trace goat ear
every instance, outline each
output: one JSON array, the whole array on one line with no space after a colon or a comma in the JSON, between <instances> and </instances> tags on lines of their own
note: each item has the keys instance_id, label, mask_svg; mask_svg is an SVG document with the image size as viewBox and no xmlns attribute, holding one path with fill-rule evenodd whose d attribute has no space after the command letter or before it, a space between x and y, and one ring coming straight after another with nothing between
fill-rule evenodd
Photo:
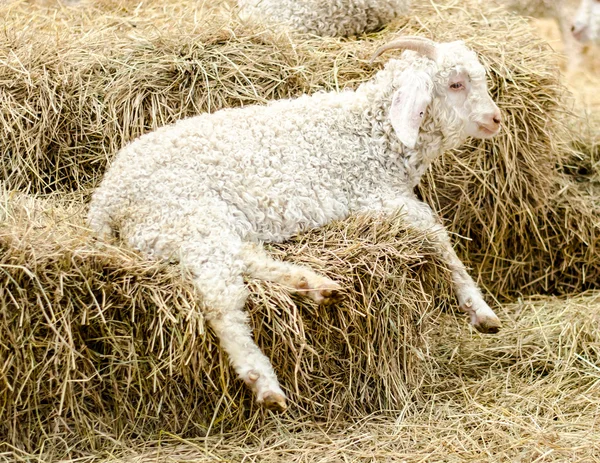
<instances>
[{"instance_id":1,"label":"goat ear","mask_svg":"<svg viewBox=\"0 0 600 463\"><path fill-rule=\"evenodd\" d=\"M414 148L417 140L421 124L428 106L431 102L432 96L433 83L427 72L408 69L402 73L400 80L400 87L393 95L391 107L389 113L390 120L396 134L401 142L410 149Z\"/></svg>"}]
</instances>

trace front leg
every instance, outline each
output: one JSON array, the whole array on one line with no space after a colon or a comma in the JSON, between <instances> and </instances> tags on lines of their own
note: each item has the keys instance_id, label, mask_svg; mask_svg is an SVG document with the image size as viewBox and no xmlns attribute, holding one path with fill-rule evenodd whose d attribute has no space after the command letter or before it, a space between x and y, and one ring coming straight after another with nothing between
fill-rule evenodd
<instances>
[{"instance_id":1,"label":"front leg","mask_svg":"<svg viewBox=\"0 0 600 463\"><path fill-rule=\"evenodd\" d=\"M497 333L501 326L500 320L484 300L480 290L468 273L464 265L454 251L447 231L441 224L432 210L428 205L414 197L406 195L382 202L384 211L391 213L400 210L404 212L408 224L420 230L433 232L436 247L440 255L450 269L454 287L460 308L470 315L471 324L480 332L489 333Z\"/></svg>"}]
</instances>

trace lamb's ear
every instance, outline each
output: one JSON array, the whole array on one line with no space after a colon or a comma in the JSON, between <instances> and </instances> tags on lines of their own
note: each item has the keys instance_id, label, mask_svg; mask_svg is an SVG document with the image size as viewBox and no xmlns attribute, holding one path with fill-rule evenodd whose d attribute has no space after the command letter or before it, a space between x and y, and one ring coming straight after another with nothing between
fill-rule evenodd
<instances>
[{"instance_id":1,"label":"lamb's ear","mask_svg":"<svg viewBox=\"0 0 600 463\"><path fill-rule=\"evenodd\" d=\"M414 148L417 140L421 123L424 118L427 107L431 103L432 95L433 83L429 75L423 71L417 71L409 68L404 71L400 78L400 87L393 95L391 107L389 113L390 120L396 134L401 142L410 149Z\"/></svg>"}]
</instances>

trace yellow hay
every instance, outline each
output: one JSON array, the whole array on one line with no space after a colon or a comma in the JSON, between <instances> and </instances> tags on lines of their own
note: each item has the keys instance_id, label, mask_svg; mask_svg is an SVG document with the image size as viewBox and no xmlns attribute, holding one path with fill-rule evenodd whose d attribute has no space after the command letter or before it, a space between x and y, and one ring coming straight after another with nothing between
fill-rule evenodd
<instances>
[{"instance_id":1,"label":"yellow hay","mask_svg":"<svg viewBox=\"0 0 600 463\"><path fill-rule=\"evenodd\" d=\"M561 301L507 305L503 314L506 328L501 337L486 338L472 333L464 318L438 314L440 308L454 306L447 273L434 256L427 236L405 229L401 219L351 218L269 249L276 257L306 264L342 282L349 295L343 305L327 311L295 298L278 286L249 281L253 295L248 307L259 346L270 356L291 402L290 416L279 419L255 408L244 386L235 379L200 315L198 296L177 267L146 261L128 250L94 243L82 225L86 198L117 149L139 134L189 115L319 91L357 87L378 69L366 63L373 49L398 34L418 34L441 41L462 38L479 53L490 73L493 94L503 112L503 133L493 141L472 141L439 159L419 193L440 212L455 236L459 252L493 295L507 301L522 293L572 293L598 285L598 136L570 118L554 52L534 35L528 23L475 0L425 4L380 33L350 41L288 35L241 22L214 2L156 1L146 3L106 2L49 8L17 2L1 6L0 57L0 177L6 185L0 231L0 440L13 447L0 448L10 458L88 458L92 450L114 444L116 459L127 455L117 442L132 443L166 432L189 438L231 429L262 430L254 442L247 433L230 435L237 450L212 440L186 442L168 458L195 458L189 447L201 445L217 458L252 457L257 446L275 462L288 457L295 445L308 454L325 441L305 421L319 422L332 431L340 460L348 448L360 451L345 439L388 443L390 449L374 455L383 458L395 453L408 461L491 458L493 445L505 461L559 461L569 449L586 461L594 461L598 450L583 439L599 437L582 427L598 409L596 303L593 297L575 305ZM396 424L356 424L357 416L394 409L403 418ZM283 444L272 427L287 429ZM342 431L348 421L356 425L348 435ZM39 193L53 194L51 199L38 200Z\"/></svg>"},{"instance_id":2,"label":"yellow hay","mask_svg":"<svg viewBox=\"0 0 600 463\"><path fill-rule=\"evenodd\" d=\"M253 405L251 395L227 365L227 361L204 326L199 299L191 284L184 281L179 268L143 260L131 252L91 242L76 202L62 205L12 194L5 201L5 220L0 229L0 334L1 382L0 437L9 443L31 451L48 436L70 440L83 435L89 445L107 435L152 435L162 429L190 436L207 433L209 429L243 427L265 415ZM446 292L447 272L436 264L427 236L405 229L399 217L390 220L362 217L331 225L270 250L276 257L306 264L340 282L347 291L346 301L329 311L304 300L293 299L283 287L250 281L252 295L248 307L257 342L271 359L291 403L291 416L310 415L316 419L330 420L401 407L420 401L420 386L430 371L419 366L424 355L423 333L431 329L431 320L439 311L431 296L433 288Z\"/></svg>"}]
</instances>

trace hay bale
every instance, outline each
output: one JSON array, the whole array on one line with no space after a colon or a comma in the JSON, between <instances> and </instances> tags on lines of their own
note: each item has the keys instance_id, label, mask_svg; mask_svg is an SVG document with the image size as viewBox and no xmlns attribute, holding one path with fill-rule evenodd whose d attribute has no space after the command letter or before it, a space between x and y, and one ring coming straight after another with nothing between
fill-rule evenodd
<instances>
[{"instance_id":1,"label":"hay bale","mask_svg":"<svg viewBox=\"0 0 600 463\"><path fill-rule=\"evenodd\" d=\"M498 297L508 300L519 294L572 292L599 285L600 263L596 258L599 211L564 173L563 164L578 155L572 143L573 133L566 128L564 89L560 82L556 54L534 34L527 21L490 7L478 0L470 0L467 7L450 4L416 6L412 18L402 18L379 35L359 41L289 37L252 23L242 23L210 2L148 2L142 8L126 3L98 2L96 6L65 8L48 15L46 10L35 7L0 9L7 26L0 35L0 53L8 65L0 68L0 127L5 137L0 154L0 175L11 187L33 191L62 191L83 190L97 182L111 156L125 142L153 128L199 112L266 101L325 89L354 87L376 72L364 61L377 46L398 34L421 34L441 41L462 38L480 54L490 72L493 94L504 113L504 131L492 141L475 141L439 159L420 193L441 212L453 232L470 240L459 240L458 252L482 277L482 283ZM574 204L587 204L574 210Z\"/></svg>"},{"instance_id":2,"label":"hay bale","mask_svg":"<svg viewBox=\"0 0 600 463\"><path fill-rule=\"evenodd\" d=\"M582 154L564 124L565 103L553 52L532 33L528 23L471 0L466 4L426 6L376 36L360 41L295 39L238 21L204 3L175 2L109 3L53 11L21 3L0 8L5 26L0 34L0 126L3 136L0 157L0 175L11 187L38 192L78 192L82 196L66 207L15 198L5 200L6 217L0 231L2 278L0 334L0 353L1 440L33 452L44 439L64 438L63 455L74 441L90 447L107 437L148 436L163 428L181 435L204 434L209 426L225 429L263 420L229 370L196 311L197 297L176 268L142 261L135 254L116 248L90 246L79 219L88 187L97 181L111 155L125 142L146 131L187 115L333 88L354 87L376 71L364 61L377 46L398 33L417 33L441 40L464 38L486 61L493 84L492 92L505 113L505 131L495 141L475 142L440 159L420 193L443 213L452 231L471 240L459 240L459 250L495 294L511 299L516 293L576 291L598 283L600 263L596 257L598 213L595 179L577 182L579 165L596 155L584 137ZM463 338L422 337L431 328L431 311L448 300L444 297L432 303L431 294L448 295L447 276L432 257L426 238L403 229L401 223L350 219L271 250L276 256L309 264L354 288L347 304L330 313L291 298L281 288L251 282L254 295L249 307L259 344L271 358L298 414L329 420L386 408L399 408L424 398L452 413L476 405L460 396L475 397L481 383L471 383L466 390L443 378L458 376L440 362ZM481 422L499 420L501 403L489 413L457 419L441 414L448 428L464 423L464 437ZM458 391L445 405L422 384ZM496 368L479 360L471 369L479 372ZM419 360L428 349L438 360ZM431 441L442 445L451 435ZM478 336L470 344L474 350L481 341ZM512 431L507 427L499 443Z\"/></svg>"},{"instance_id":3,"label":"hay bale","mask_svg":"<svg viewBox=\"0 0 600 463\"><path fill-rule=\"evenodd\" d=\"M185 436L204 435L208 429L244 428L268 415L254 406L251 395L231 370L211 334L206 331L199 309L199 300L191 284L183 280L179 267L145 261L131 251L92 243L82 224L79 200L63 206L55 200L42 201L7 193L3 202L4 218L0 227L0 341L0 404L0 440L31 453L46 440L49 447L66 451L71 442L88 449L107 436L153 436L162 429ZM252 295L248 307L257 342L272 361L291 404L291 416L310 416L316 420L330 420L411 406L419 401L419 391L430 372L420 364L428 347L422 342L444 300L433 303L431 292L448 293L448 272L437 265L427 236L404 228L400 219L386 220L362 217L336 223L270 250L276 257L308 265L340 281L348 291L348 299L338 307L327 310L305 300L294 300L284 289L274 284L250 281Z\"/></svg>"},{"instance_id":4,"label":"hay bale","mask_svg":"<svg viewBox=\"0 0 600 463\"><path fill-rule=\"evenodd\" d=\"M33 191L77 189L103 172L106 160L124 143L146 131L192 114L243 105L339 87L354 87L369 78L377 69L366 65L365 60L380 44L396 34L422 34L441 41L462 38L482 55L491 72L493 94L507 112L507 131L496 145L502 154L524 148L537 162L557 152L552 137L553 123L547 120L563 109L560 99L562 90L553 52L533 35L527 22L484 7L472 0L470 12L450 7L422 7L409 22L405 18L374 40L346 42L334 39L292 38L252 23L242 23L223 12L212 10L204 5L162 2L158 5L149 3L142 9L100 2L99 6L108 9L63 9L49 19L45 9L0 10L11 32L2 34L4 58L11 66L5 67L0 82L7 84L1 124L12 137L7 140L1 159L9 186ZM541 150L540 160L532 154ZM506 39L499 45L497 35Z\"/></svg>"},{"instance_id":5,"label":"hay bale","mask_svg":"<svg viewBox=\"0 0 600 463\"><path fill-rule=\"evenodd\" d=\"M504 164L505 159L467 156L468 152L449 153L443 161L435 166L436 174L430 174L430 183L423 188L423 195L441 210L449 229L470 239L457 241L457 251L479 276L484 286L501 300L509 301L518 296L537 294L575 294L598 286L600 279L600 263L597 258L600 240L600 183L581 172L586 172L585 157L579 159L579 153L573 152L576 164L557 159L556 171L549 173L539 172L530 176L530 186L522 185L523 191L511 191L502 171L513 168L521 175L519 162L512 166ZM550 178L554 183L543 188L544 179ZM442 175L447 167L450 175ZM529 186L540 187L537 191ZM462 175L461 182L455 180ZM492 152L497 151L489 145Z\"/></svg>"}]
</instances>

